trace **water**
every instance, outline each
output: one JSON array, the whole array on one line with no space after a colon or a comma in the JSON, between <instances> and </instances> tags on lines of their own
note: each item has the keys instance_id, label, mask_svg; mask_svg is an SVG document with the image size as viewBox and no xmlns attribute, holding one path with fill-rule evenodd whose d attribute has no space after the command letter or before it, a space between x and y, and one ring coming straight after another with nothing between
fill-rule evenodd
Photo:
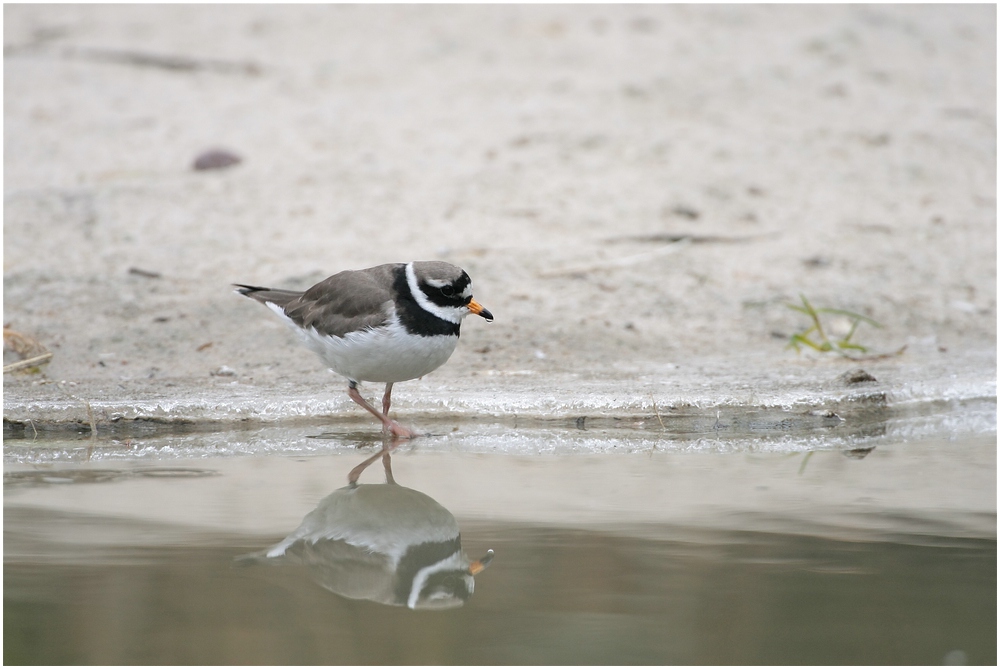
<instances>
[{"instance_id":1,"label":"water","mask_svg":"<svg viewBox=\"0 0 1000 669\"><path fill-rule=\"evenodd\" d=\"M350 492L348 474L382 447L367 430L327 432L308 426L224 432L154 433L97 438L9 439L5 440L4 530L4 661L8 664L936 664L996 664L996 435L954 426L956 417L909 417L876 429L842 434L813 425L779 434L697 435L667 439L649 428L461 426L395 449L388 474L378 457L360 474L359 485L373 495L347 515L329 510ZM462 570L492 549L496 558L474 577L474 590L445 610L414 610L386 595L411 576L344 549L363 532L351 519L362 512L378 515L377 551L402 553L426 536L453 551L452 534L461 531ZM276 560L261 555L322 506L325 520L311 529L343 541L307 547Z\"/></svg>"}]
</instances>

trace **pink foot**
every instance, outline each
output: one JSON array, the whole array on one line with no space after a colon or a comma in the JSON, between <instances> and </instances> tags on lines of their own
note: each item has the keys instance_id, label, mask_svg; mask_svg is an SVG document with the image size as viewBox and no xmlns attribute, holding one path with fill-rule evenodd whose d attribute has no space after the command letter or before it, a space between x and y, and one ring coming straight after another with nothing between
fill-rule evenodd
<instances>
[{"instance_id":1,"label":"pink foot","mask_svg":"<svg viewBox=\"0 0 1000 669\"><path fill-rule=\"evenodd\" d=\"M409 439L418 436L418 432L405 427L390 419L383 427L383 432L390 432L395 437L403 439Z\"/></svg>"},{"instance_id":2,"label":"pink foot","mask_svg":"<svg viewBox=\"0 0 1000 669\"><path fill-rule=\"evenodd\" d=\"M388 417L385 413L380 412L369 404L360 394L357 388L357 383L352 381L348 387L348 394L354 401L382 422L384 433L391 433L395 438L408 439L418 436L418 433L402 426ZM383 407L388 410L389 404L389 399L392 385L391 383L387 385L386 393L383 402Z\"/></svg>"}]
</instances>

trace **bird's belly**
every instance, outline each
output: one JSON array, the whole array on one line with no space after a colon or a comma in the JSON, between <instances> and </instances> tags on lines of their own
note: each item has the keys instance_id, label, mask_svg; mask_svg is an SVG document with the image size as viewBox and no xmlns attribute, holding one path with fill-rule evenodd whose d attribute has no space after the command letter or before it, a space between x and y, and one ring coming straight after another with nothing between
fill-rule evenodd
<instances>
[{"instance_id":1,"label":"bird's belly","mask_svg":"<svg viewBox=\"0 0 1000 669\"><path fill-rule=\"evenodd\" d=\"M309 348L316 352L333 371L352 380L379 382L400 382L426 375L446 362L457 346L458 336L418 336L410 334L400 325L393 324L382 328L349 333L343 337L319 334L315 329L304 330Z\"/></svg>"}]
</instances>

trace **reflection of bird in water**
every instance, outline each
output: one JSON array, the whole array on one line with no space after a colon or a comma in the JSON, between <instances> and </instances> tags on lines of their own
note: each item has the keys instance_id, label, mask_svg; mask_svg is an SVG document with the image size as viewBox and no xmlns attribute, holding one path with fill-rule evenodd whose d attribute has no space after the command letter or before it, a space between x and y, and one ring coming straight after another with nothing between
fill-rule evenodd
<instances>
[{"instance_id":1,"label":"reflection of bird in water","mask_svg":"<svg viewBox=\"0 0 1000 669\"><path fill-rule=\"evenodd\" d=\"M492 559L492 550L481 560L470 561L462 550L459 527L453 515L429 496L396 484L392 477L388 451L382 451L351 472L349 485L333 492L305 517L299 527L282 541L265 551L246 557L276 563L306 565L319 585L341 596L418 609L440 609L461 606L474 592L474 576L485 568ZM378 457L382 457L387 477L387 484L357 484L360 473Z\"/></svg>"}]
</instances>

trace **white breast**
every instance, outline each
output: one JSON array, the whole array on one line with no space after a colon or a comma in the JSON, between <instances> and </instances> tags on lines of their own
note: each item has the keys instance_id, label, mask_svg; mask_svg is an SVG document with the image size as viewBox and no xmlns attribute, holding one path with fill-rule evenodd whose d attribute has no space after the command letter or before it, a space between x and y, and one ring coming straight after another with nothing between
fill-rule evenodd
<instances>
[{"instance_id":1,"label":"white breast","mask_svg":"<svg viewBox=\"0 0 1000 669\"><path fill-rule=\"evenodd\" d=\"M302 337L304 343L321 358L331 370L353 381L398 382L414 379L426 375L446 362L457 347L458 337L443 335L426 337L409 334L393 314L387 326L348 333L343 337L321 334L313 328L302 329L284 314L280 307L268 302L268 306L274 311Z\"/></svg>"}]
</instances>

